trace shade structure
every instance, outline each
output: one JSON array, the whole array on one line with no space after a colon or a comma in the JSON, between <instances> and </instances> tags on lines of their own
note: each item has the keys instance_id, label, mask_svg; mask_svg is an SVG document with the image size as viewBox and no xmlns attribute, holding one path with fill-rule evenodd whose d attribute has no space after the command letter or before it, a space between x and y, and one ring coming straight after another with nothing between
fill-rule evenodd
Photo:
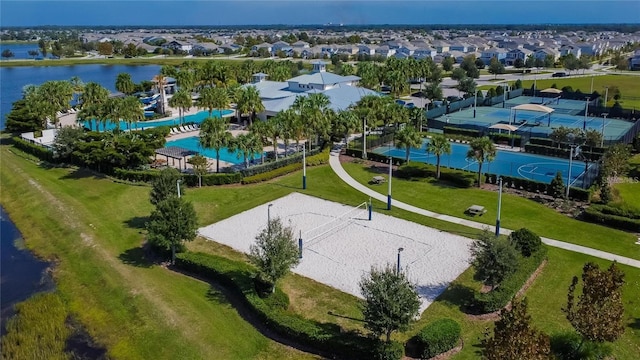
<instances>
[{"instance_id":1,"label":"shade structure","mask_svg":"<svg viewBox=\"0 0 640 360\"><path fill-rule=\"evenodd\" d=\"M560 94L562 93L562 90L554 88L546 88L548 89L541 90L540 93Z\"/></svg>"},{"instance_id":2,"label":"shade structure","mask_svg":"<svg viewBox=\"0 0 640 360\"><path fill-rule=\"evenodd\" d=\"M537 104L523 104L516 106L512 107L513 110L525 110L529 111L542 112L548 114L554 112L554 109L549 107Z\"/></svg>"},{"instance_id":3,"label":"shade structure","mask_svg":"<svg viewBox=\"0 0 640 360\"><path fill-rule=\"evenodd\" d=\"M513 125L505 124L495 124L491 126L488 128L493 129L499 129L503 130L514 131L518 130L519 127Z\"/></svg>"}]
</instances>

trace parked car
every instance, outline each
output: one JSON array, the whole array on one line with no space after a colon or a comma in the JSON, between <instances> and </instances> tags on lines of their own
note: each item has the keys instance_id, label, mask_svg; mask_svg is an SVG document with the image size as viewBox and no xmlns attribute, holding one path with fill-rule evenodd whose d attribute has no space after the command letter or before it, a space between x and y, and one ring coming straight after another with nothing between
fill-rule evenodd
<instances>
[{"instance_id":1,"label":"parked car","mask_svg":"<svg viewBox=\"0 0 640 360\"><path fill-rule=\"evenodd\" d=\"M557 72L552 74L552 77L564 77L568 76L566 72Z\"/></svg>"}]
</instances>

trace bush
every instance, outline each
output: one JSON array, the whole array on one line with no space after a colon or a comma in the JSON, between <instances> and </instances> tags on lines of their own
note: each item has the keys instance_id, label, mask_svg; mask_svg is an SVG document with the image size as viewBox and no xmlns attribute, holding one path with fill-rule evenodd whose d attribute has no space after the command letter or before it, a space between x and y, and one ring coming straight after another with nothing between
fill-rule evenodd
<instances>
[{"instance_id":1,"label":"bush","mask_svg":"<svg viewBox=\"0 0 640 360\"><path fill-rule=\"evenodd\" d=\"M261 173L243 178L242 181L243 184L249 184L261 182L265 181L297 171L302 169L302 161L300 158L298 162L294 163L281 167L275 169L267 172ZM329 157L329 149L317 154L306 158L307 166L316 166L328 163Z\"/></svg>"},{"instance_id":2,"label":"bush","mask_svg":"<svg viewBox=\"0 0 640 360\"><path fill-rule=\"evenodd\" d=\"M462 128L445 126L443 129L444 134L447 135L451 134L452 135L461 135L471 137L473 138L480 137L480 131L471 129L466 129Z\"/></svg>"},{"instance_id":3,"label":"bush","mask_svg":"<svg viewBox=\"0 0 640 360\"><path fill-rule=\"evenodd\" d=\"M421 355L421 359L428 359L452 349L456 346L460 337L461 329L460 325L454 320L448 318L445 318L434 321L426 326L417 334L416 338L419 348L419 352Z\"/></svg>"},{"instance_id":4,"label":"bush","mask_svg":"<svg viewBox=\"0 0 640 360\"><path fill-rule=\"evenodd\" d=\"M518 266L516 272L509 275L503 280L497 288L487 293L474 292L474 298L471 304L471 310L477 313L489 313L503 308L515 295L522 287L531 275L539 266L546 257L547 249L543 246L539 251L534 253L529 257L520 257Z\"/></svg>"},{"instance_id":5,"label":"bush","mask_svg":"<svg viewBox=\"0 0 640 360\"><path fill-rule=\"evenodd\" d=\"M585 339L584 344L578 334L573 332L563 333L551 335L550 344L552 353L560 360L589 359L596 360L607 359L612 354L612 350L609 344L592 342Z\"/></svg>"},{"instance_id":6,"label":"bush","mask_svg":"<svg viewBox=\"0 0 640 360\"><path fill-rule=\"evenodd\" d=\"M512 140L513 137L513 145L517 147L521 147L521 136L519 135L511 135L498 133L494 133L489 135L489 136L494 143L498 143L501 142L506 143L511 146Z\"/></svg>"},{"instance_id":7,"label":"bush","mask_svg":"<svg viewBox=\"0 0 640 360\"><path fill-rule=\"evenodd\" d=\"M415 162L411 162L411 163L400 166L396 172L396 175L400 178L408 179L417 178L436 178L436 166L430 164ZM440 180L447 181L461 188L468 188L474 186L476 179L476 174L468 171L452 169L441 166Z\"/></svg>"},{"instance_id":8,"label":"bush","mask_svg":"<svg viewBox=\"0 0 640 360\"><path fill-rule=\"evenodd\" d=\"M530 230L525 228L522 228L513 232L509 236L509 240L521 254L525 257L529 257L540 249L542 245L541 238Z\"/></svg>"},{"instance_id":9,"label":"bush","mask_svg":"<svg viewBox=\"0 0 640 360\"><path fill-rule=\"evenodd\" d=\"M636 232L640 231L640 217L635 217L636 215L629 214L627 211L604 205L592 205L582 213L582 218L586 221L596 223L615 228ZM629 216L623 216L625 215L631 215Z\"/></svg>"},{"instance_id":10,"label":"bush","mask_svg":"<svg viewBox=\"0 0 640 360\"><path fill-rule=\"evenodd\" d=\"M50 150L44 147L30 142L22 139L18 137L13 137L13 145L17 148L27 153L35 156L41 160L50 162L54 162L53 152Z\"/></svg>"},{"instance_id":11,"label":"bush","mask_svg":"<svg viewBox=\"0 0 640 360\"><path fill-rule=\"evenodd\" d=\"M208 254L187 252L176 255L176 267L191 272L210 280L218 282L236 294L244 303L252 314L268 328L283 336L322 352L338 353L348 358L361 359L371 359L378 339L367 338L351 332L342 332L340 327L316 322L285 310L284 306L289 301L284 299L285 294L277 295L278 291L265 299L261 298L255 288L254 275L258 270L246 263Z\"/></svg>"},{"instance_id":12,"label":"bush","mask_svg":"<svg viewBox=\"0 0 640 360\"><path fill-rule=\"evenodd\" d=\"M278 161L266 162L268 163L252 166L248 168L240 170L243 178L267 172L283 167L296 163L302 163L302 153L298 153L285 157L280 157ZM321 152L321 148L315 148L311 150L306 152L306 157L308 159ZM328 152L328 148L324 150Z\"/></svg>"},{"instance_id":13,"label":"bush","mask_svg":"<svg viewBox=\"0 0 640 360\"><path fill-rule=\"evenodd\" d=\"M391 341L389 342L380 342L376 347L375 353L373 359L380 360L400 360L404 355L404 348L403 344L396 341Z\"/></svg>"},{"instance_id":14,"label":"bush","mask_svg":"<svg viewBox=\"0 0 640 360\"><path fill-rule=\"evenodd\" d=\"M525 152L542 155L555 157L559 157L568 159L570 153L570 149L562 147L559 148L555 146L541 145L530 143L525 145ZM594 148L593 151L588 151L583 149L580 154L589 159L589 161L598 161L602 157L603 153L597 152L598 149Z\"/></svg>"}]
</instances>

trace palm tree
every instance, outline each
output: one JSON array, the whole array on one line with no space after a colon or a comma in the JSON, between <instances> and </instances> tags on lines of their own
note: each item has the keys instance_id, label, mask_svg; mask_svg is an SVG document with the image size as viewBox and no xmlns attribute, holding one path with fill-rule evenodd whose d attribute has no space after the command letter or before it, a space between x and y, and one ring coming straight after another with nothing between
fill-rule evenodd
<instances>
[{"instance_id":1,"label":"palm tree","mask_svg":"<svg viewBox=\"0 0 640 360\"><path fill-rule=\"evenodd\" d=\"M405 161L409 162L410 158L410 154L411 148L419 148L422 143L422 139L420 133L416 132L415 128L408 126L404 126L401 130L396 133L395 138L395 145L397 149L405 149L406 153Z\"/></svg>"},{"instance_id":2,"label":"palm tree","mask_svg":"<svg viewBox=\"0 0 640 360\"><path fill-rule=\"evenodd\" d=\"M260 94L258 90L255 86L246 86L248 87L243 87L241 91L237 100L237 108L240 114L241 115L245 114L249 114L250 118L250 125L252 124L256 114L261 112L265 110L264 106L260 98Z\"/></svg>"},{"instance_id":3,"label":"palm tree","mask_svg":"<svg viewBox=\"0 0 640 360\"><path fill-rule=\"evenodd\" d=\"M478 164L478 187L481 187L481 182L482 166L485 161L490 162L494 160L496 155L496 148L492 141L487 137L485 136L481 138L477 138L471 141L470 148L467 153L467 158L476 161Z\"/></svg>"},{"instance_id":4,"label":"palm tree","mask_svg":"<svg viewBox=\"0 0 640 360\"><path fill-rule=\"evenodd\" d=\"M348 146L348 138L350 134L358 129L360 122L358 118L354 112L349 110L345 110L337 113L337 114L334 118L333 129L336 133L344 136L345 146Z\"/></svg>"},{"instance_id":5,"label":"palm tree","mask_svg":"<svg viewBox=\"0 0 640 360\"><path fill-rule=\"evenodd\" d=\"M203 108L207 108L209 111L209 116L211 117L213 113L213 110L221 110L229 107L230 100L226 89L217 87L213 88L209 87L205 87L200 93L200 98L196 102L197 106Z\"/></svg>"},{"instance_id":6,"label":"palm tree","mask_svg":"<svg viewBox=\"0 0 640 360\"><path fill-rule=\"evenodd\" d=\"M441 155L446 154L451 154L451 145L448 141L445 136L440 134L435 134L430 140L427 146L427 152L430 153L435 154L437 162L436 165L437 168L436 177L438 180L440 177L440 165Z\"/></svg>"},{"instance_id":7,"label":"palm tree","mask_svg":"<svg viewBox=\"0 0 640 360\"><path fill-rule=\"evenodd\" d=\"M254 156L253 155L257 148L259 144L260 146L259 152L262 153L261 143L262 143L258 137L253 134L249 133L250 134L241 134L234 138L229 147L230 151L237 152L237 157L240 158L242 157L246 169L249 165L249 158Z\"/></svg>"},{"instance_id":8,"label":"palm tree","mask_svg":"<svg viewBox=\"0 0 640 360\"><path fill-rule=\"evenodd\" d=\"M379 87L379 75L378 75L380 71L378 66L371 62L362 62L358 64L356 75L361 78L360 83L363 86L370 89L375 89Z\"/></svg>"},{"instance_id":9,"label":"palm tree","mask_svg":"<svg viewBox=\"0 0 640 360\"><path fill-rule=\"evenodd\" d=\"M196 77L194 72L189 69L180 69L176 74L176 82L180 89L184 90L189 93L193 90L196 82Z\"/></svg>"},{"instance_id":10,"label":"palm tree","mask_svg":"<svg viewBox=\"0 0 640 360\"><path fill-rule=\"evenodd\" d=\"M409 118L412 125L416 127L416 129L420 132L422 131L423 123L427 120L426 115L426 113L424 109L419 107L414 107L409 110Z\"/></svg>"},{"instance_id":11,"label":"palm tree","mask_svg":"<svg viewBox=\"0 0 640 360\"><path fill-rule=\"evenodd\" d=\"M222 149L229 146L233 139L231 135L227 130L228 124L225 118L218 117L214 118L210 117L204 120L200 127L199 145L205 149L214 149L216 152L216 172L219 172L220 152Z\"/></svg>"},{"instance_id":12,"label":"palm tree","mask_svg":"<svg viewBox=\"0 0 640 360\"><path fill-rule=\"evenodd\" d=\"M288 148L290 141L294 136L294 127L297 120L297 115L293 109L289 108L289 109L282 111L278 112L272 119L277 130L284 144L284 156L287 157L288 152Z\"/></svg>"},{"instance_id":13,"label":"palm tree","mask_svg":"<svg viewBox=\"0 0 640 360\"><path fill-rule=\"evenodd\" d=\"M252 124L250 128L251 134L260 140L261 143L269 143L269 136L271 132L270 128L270 124L266 121L259 121ZM264 157L262 152L261 155L261 163L264 163ZM275 153L276 148L274 148Z\"/></svg>"},{"instance_id":14,"label":"palm tree","mask_svg":"<svg viewBox=\"0 0 640 360\"><path fill-rule=\"evenodd\" d=\"M316 145L320 139L326 139L330 125L329 117L327 112L329 108L330 102L329 98L324 93L313 93L308 96L308 112L304 119L309 130L309 135L316 135Z\"/></svg>"},{"instance_id":15,"label":"palm tree","mask_svg":"<svg viewBox=\"0 0 640 360\"><path fill-rule=\"evenodd\" d=\"M131 129L131 124L135 123L137 129L137 122L144 120L144 111L142 106L139 100L134 96L128 96L121 100L120 104L121 110L120 112L123 120L126 122L129 130Z\"/></svg>"},{"instance_id":16,"label":"palm tree","mask_svg":"<svg viewBox=\"0 0 640 360\"><path fill-rule=\"evenodd\" d=\"M158 75L153 78L153 82L156 84L156 88L160 95L160 113L164 115L165 113L166 97L165 86L167 82L167 77L171 76L175 76L176 71L174 67L167 65L163 65Z\"/></svg>"},{"instance_id":17,"label":"palm tree","mask_svg":"<svg viewBox=\"0 0 640 360\"><path fill-rule=\"evenodd\" d=\"M130 74L128 73L122 73L118 74L116 79L115 86L116 90L128 95L132 94L135 90L135 85L131 78Z\"/></svg>"},{"instance_id":18,"label":"palm tree","mask_svg":"<svg viewBox=\"0 0 640 360\"><path fill-rule=\"evenodd\" d=\"M180 125L182 125L184 118L184 114L185 110L189 110L192 105L192 99L190 93L183 89L180 89L175 93L169 101L169 106L179 108Z\"/></svg>"}]
</instances>

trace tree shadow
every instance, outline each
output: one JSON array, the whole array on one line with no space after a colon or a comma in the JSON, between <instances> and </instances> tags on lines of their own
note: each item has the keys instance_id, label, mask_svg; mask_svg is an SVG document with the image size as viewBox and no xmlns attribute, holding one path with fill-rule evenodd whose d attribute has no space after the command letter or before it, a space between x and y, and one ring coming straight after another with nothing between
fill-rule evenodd
<instances>
[{"instance_id":1,"label":"tree shadow","mask_svg":"<svg viewBox=\"0 0 640 360\"><path fill-rule=\"evenodd\" d=\"M143 247L136 247L127 250L119 255L118 258L125 264L144 268L148 268L154 265L154 261L147 256L147 250Z\"/></svg>"},{"instance_id":2,"label":"tree shadow","mask_svg":"<svg viewBox=\"0 0 640 360\"><path fill-rule=\"evenodd\" d=\"M327 314L336 317L351 320L359 322L364 322L364 319L356 318L344 315L338 314L332 311L328 311Z\"/></svg>"},{"instance_id":3,"label":"tree shadow","mask_svg":"<svg viewBox=\"0 0 640 360\"><path fill-rule=\"evenodd\" d=\"M640 318L634 318L628 325L629 327L636 330L640 330Z\"/></svg>"},{"instance_id":4,"label":"tree shadow","mask_svg":"<svg viewBox=\"0 0 640 360\"><path fill-rule=\"evenodd\" d=\"M449 286L436 300L436 302L442 302L448 305L456 306L461 311L465 313L470 313L473 301L474 295L474 290L464 285L454 283Z\"/></svg>"},{"instance_id":5,"label":"tree shadow","mask_svg":"<svg viewBox=\"0 0 640 360\"><path fill-rule=\"evenodd\" d=\"M103 174L93 171L86 168L73 168L73 170L66 174L60 177L61 180L72 179L70 180L89 179L103 179L107 177ZM48 164L41 163L40 167L51 168L55 167L58 168L71 168L68 166L59 166Z\"/></svg>"},{"instance_id":6,"label":"tree shadow","mask_svg":"<svg viewBox=\"0 0 640 360\"><path fill-rule=\"evenodd\" d=\"M207 292L206 296L208 300L217 304L226 305L231 305L231 304L228 298L220 291L213 286L210 286L210 287Z\"/></svg>"},{"instance_id":7,"label":"tree shadow","mask_svg":"<svg viewBox=\"0 0 640 360\"><path fill-rule=\"evenodd\" d=\"M148 222L150 217L148 216L144 216L142 217L134 217L128 220L124 221L124 224L130 228L135 229L145 229L145 226L147 222Z\"/></svg>"}]
</instances>

